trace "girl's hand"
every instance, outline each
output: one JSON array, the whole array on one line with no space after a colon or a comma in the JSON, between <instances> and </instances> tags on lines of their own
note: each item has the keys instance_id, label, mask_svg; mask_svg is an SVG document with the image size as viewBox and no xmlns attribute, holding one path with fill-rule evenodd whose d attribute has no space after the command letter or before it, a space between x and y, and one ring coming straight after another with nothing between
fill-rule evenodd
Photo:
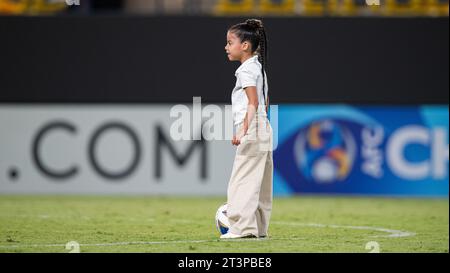
<instances>
[{"instance_id":1,"label":"girl's hand","mask_svg":"<svg viewBox=\"0 0 450 273\"><path fill-rule=\"evenodd\" d=\"M239 134L234 136L233 137L232 144L236 146L240 145L241 139L241 138L244 136Z\"/></svg>"},{"instance_id":2,"label":"girl's hand","mask_svg":"<svg viewBox=\"0 0 450 273\"><path fill-rule=\"evenodd\" d=\"M245 135L247 130L244 127L240 132L233 136L232 142L232 146L233 145L237 146L240 145L241 140L244 135Z\"/></svg>"},{"instance_id":3,"label":"girl's hand","mask_svg":"<svg viewBox=\"0 0 450 273\"><path fill-rule=\"evenodd\" d=\"M238 139L239 138L235 135L234 134L232 141L232 145L238 146L240 143L240 138Z\"/></svg>"}]
</instances>

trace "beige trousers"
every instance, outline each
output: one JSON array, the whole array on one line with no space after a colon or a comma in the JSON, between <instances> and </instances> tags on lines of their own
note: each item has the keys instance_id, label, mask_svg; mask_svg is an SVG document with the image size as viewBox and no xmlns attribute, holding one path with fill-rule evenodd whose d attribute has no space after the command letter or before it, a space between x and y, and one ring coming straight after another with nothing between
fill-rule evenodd
<instances>
[{"instance_id":1,"label":"beige trousers","mask_svg":"<svg viewBox=\"0 0 450 273\"><path fill-rule=\"evenodd\" d=\"M227 197L228 208L227 209L227 214L230 224L230 232L235 234L246 235L251 234L257 236L267 236L272 207L273 156L272 147L272 129L266 114L257 114L253 119L245 136L241 139L241 143L237 146L236 153L231 175L228 186ZM237 129L238 130L243 126L242 122Z\"/></svg>"}]
</instances>

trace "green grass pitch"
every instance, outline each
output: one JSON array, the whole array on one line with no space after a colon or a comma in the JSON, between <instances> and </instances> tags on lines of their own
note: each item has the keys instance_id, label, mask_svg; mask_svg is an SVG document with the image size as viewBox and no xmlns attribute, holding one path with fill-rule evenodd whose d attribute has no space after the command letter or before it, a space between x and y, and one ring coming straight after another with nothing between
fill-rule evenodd
<instances>
[{"instance_id":1,"label":"green grass pitch","mask_svg":"<svg viewBox=\"0 0 450 273\"><path fill-rule=\"evenodd\" d=\"M383 252L449 252L449 199L406 199L351 197L305 197L275 198L268 239L243 239L235 241L219 241L219 235L214 224L214 216L217 208L225 201L225 197L173 197L65 196L0 196L0 252L69 252L65 245L70 241L77 241L80 252L230 252L369 252L368 243L374 241L378 247L371 249Z\"/></svg>"}]
</instances>

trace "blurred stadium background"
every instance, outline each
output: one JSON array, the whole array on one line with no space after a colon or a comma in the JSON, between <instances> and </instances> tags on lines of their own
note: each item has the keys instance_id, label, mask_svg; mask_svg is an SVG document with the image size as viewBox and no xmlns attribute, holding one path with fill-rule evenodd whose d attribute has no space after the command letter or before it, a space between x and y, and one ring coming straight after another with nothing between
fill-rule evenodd
<instances>
[{"instance_id":1,"label":"blurred stadium background","mask_svg":"<svg viewBox=\"0 0 450 273\"><path fill-rule=\"evenodd\" d=\"M248 16L252 15L263 16L448 16L448 1L444 0L324 0L170 0L83 0L1 0L0 5L0 13L5 14L19 14L36 15L43 14L47 15L73 13L90 15L100 13L115 13L161 15L198 15L221 16L225 15L236 16Z\"/></svg>"},{"instance_id":2,"label":"blurred stadium background","mask_svg":"<svg viewBox=\"0 0 450 273\"><path fill-rule=\"evenodd\" d=\"M448 0L170 0L72 0L0 0L0 252L66 252L65 243L74 240L82 243L82 251L155 252L365 252L364 244L375 237L385 252L448 252L449 117L448 106L449 75ZM270 241L223 245L216 241L213 219L216 208L224 201L234 154L230 141L174 141L169 134L172 121L170 110L173 105L184 104L191 109L193 97L201 97L203 107L215 103L223 109L229 102L237 63L229 63L224 52L226 29L233 24L249 17L263 18L269 37L268 73L271 104L279 107L270 111L278 144L274 154L274 221Z\"/></svg>"}]
</instances>

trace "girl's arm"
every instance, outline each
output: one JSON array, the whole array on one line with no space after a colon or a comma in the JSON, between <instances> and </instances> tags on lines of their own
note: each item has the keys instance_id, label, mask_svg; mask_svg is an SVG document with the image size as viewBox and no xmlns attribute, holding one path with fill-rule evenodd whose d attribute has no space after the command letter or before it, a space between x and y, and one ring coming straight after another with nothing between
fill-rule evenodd
<instances>
[{"instance_id":1,"label":"girl's arm","mask_svg":"<svg viewBox=\"0 0 450 273\"><path fill-rule=\"evenodd\" d=\"M248 100L248 105L246 114L244 119L244 123L240 132L237 133L232 142L233 145L239 145L240 143L240 139L246 134L249 127L249 124L252 122L259 105L256 86L250 86L245 88L245 90Z\"/></svg>"}]
</instances>

